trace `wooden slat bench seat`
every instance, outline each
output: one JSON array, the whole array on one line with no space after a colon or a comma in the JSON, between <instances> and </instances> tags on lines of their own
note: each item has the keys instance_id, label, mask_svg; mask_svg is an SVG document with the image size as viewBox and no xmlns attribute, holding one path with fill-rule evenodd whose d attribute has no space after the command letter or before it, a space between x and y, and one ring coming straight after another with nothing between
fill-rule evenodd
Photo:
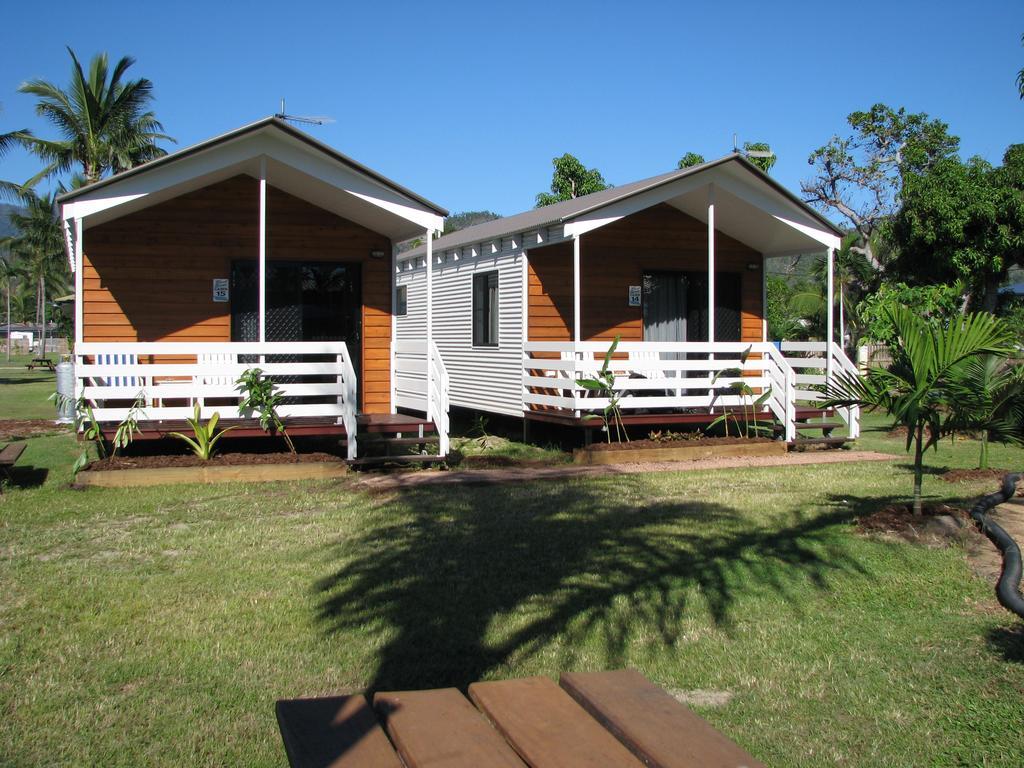
<instances>
[{"instance_id":1,"label":"wooden slat bench seat","mask_svg":"<svg viewBox=\"0 0 1024 768\"><path fill-rule=\"evenodd\" d=\"M475 683L469 686L469 695L531 768L641 768L642 764L610 733L605 729L552 680L546 677L533 677L522 679Z\"/></svg>"},{"instance_id":2,"label":"wooden slat bench seat","mask_svg":"<svg viewBox=\"0 0 1024 768\"><path fill-rule=\"evenodd\" d=\"M26 443L10 443L0 450L0 470L6 478L10 478L12 469L26 448Z\"/></svg>"},{"instance_id":3,"label":"wooden slat bench seat","mask_svg":"<svg viewBox=\"0 0 1024 768\"><path fill-rule=\"evenodd\" d=\"M484 718L476 708L455 688L434 690L377 693L374 698L374 706L400 756L408 768L524 768L524 764L502 737Z\"/></svg>"},{"instance_id":4,"label":"wooden slat bench seat","mask_svg":"<svg viewBox=\"0 0 1024 768\"><path fill-rule=\"evenodd\" d=\"M403 768L401 763L363 695L285 700L277 701L276 713L287 755L292 768Z\"/></svg>"},{"instance_id":5,"label":"wooden slat bench seat","mask_svg":"<svg viewBox=\"0 0 1024 768\"><path fill-rule=\"evenodd\" d=\"M762 764L723 735L707 722L633 669L608 672L588 673L562 673L559 683L578 703L647 765L658 768L765 768Z\"/></svg>"},{"instance_id":6,"label":"wooden slat bench seat","mask_svg":"<svg viewBox=\"0 0 1024 768\"><path fill-rule=\"evenodd\" d=\"M362 695L278 701L277 716L290 765L297 768L586 768L765 768L758 761L637 671L562 674L560 686L546 676L470 684L468 699L455 688L419 691L377 692L372 710Z\"/></svg>"}]
</instances>

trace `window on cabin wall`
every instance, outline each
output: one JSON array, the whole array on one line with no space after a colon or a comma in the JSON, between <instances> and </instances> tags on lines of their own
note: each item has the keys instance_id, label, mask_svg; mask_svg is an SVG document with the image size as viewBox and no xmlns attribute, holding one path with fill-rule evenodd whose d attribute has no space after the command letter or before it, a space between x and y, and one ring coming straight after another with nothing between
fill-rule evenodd
<instances>
[{"instance_id":1,"label":"window on cabin wall","mask_svg":"<svg viewBox=\"0 0 1024 768\"><path fill-rule=\"evenodd\" d=\"M499 316L498 293L499 287L497 270L473 275L473 346L498 346Z\"/></svg>"},{"instance_id":2,"label":"window on cabin wall","mask_svg":"<svg viewBox=\"0 0 1024 768\"><path fill-rule=\"evenodd\" d=\"M408 295L407 286L402 285L397 287L396 292L396 299L395 316L405 316L408 312Z\"/></svg>"}]
</instances>

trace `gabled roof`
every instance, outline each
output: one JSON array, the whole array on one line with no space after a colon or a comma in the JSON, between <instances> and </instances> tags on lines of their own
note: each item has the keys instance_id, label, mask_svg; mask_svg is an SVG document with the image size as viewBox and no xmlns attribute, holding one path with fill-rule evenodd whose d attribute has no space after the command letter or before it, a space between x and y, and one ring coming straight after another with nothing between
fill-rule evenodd
<instances>
[{"instance_id":1,"label":"gabled roof","mask_svg":"<svg viewBox=\"0 0 1024 768\"><path fill-rule=\"evenodd\" d=\"M287 134L340 163L376 181L389 189L418 202L439 215L446 216L449 211L347 156L279 118L271 116L182 149L105 179L64 193L56 198L57 203L66 203L105 187L118 184L126 180L174 163L201 152L267 128L275 129Z\"/></svg>"},{"instance_id":2,"label":"gabled roof","mask_svg":"<svg viewBox=\"0 0 1024 768\"><path fill-rule=\"evenodd\" d=\"M492 241L517 233L568 223L602 209L689 177L693 177L719 167L731 165L753 174L754 180L765 184L774 192L781 195L829 232L840 237L846 233L740 154L734 153L718 159L684 169L680 169L572 199L468 227L435 240L432 246L435 252L459 248L474 243ZM401 254L402 259L422 255L425 251L425 245Z\"/></svg>"}]
</instances>

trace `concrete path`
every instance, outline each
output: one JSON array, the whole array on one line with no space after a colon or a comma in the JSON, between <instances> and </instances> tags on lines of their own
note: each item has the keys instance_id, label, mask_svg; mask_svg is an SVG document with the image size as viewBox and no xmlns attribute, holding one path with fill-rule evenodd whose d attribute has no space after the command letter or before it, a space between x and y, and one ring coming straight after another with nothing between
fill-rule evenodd
<instances>
[{"instance_id":1,"label":"concrete path","mask_svg":"<svg viewBox=\"0 0 1024 768\"><path fill-rule=\"evenodd\" d=\"M645 473L650 472L677 472L756 467L777 467L873 461L892 461L901 457L890 454L867 451L810 451L774 456L710 459L684 462L653 462L617 465L587 466L570 465L547 467L511 468L449 471L419 471L400 473L368 474L356 481L357 486L375 490L389 490L413 487L448 485L490 484L538 480Z\"/></svg>"}]
</instances>

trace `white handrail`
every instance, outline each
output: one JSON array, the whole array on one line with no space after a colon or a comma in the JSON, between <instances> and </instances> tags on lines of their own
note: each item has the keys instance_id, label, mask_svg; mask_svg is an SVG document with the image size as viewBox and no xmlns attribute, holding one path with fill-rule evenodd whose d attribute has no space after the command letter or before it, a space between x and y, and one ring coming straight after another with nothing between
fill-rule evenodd
<instances>
[{"instance_id":1,"label":"white handrail","mask_svg":"<svg viewBox=\"0 0 1024 768\"><path fill-rule=\"evenodd\" d=\"M429 364L432 370L432 375L430 379L430 391L428 395L431 401L431 411L439 440L439 456L447 456L450 450L449 395L449 379L448 372L435 341L431 340L429 344Z\"/></svg>"},{"instance_id":2,"label":"white handrail","mask_svg":"<svg viewBox=\"0 0 1024 768\"><path fill-rule=\"evenodd\" d=\"M289 400L276 409L281 417L329 417L345 425L349 457L355 458L357 419L357 379L348 349L344 342L85 342L75 345L75 397L85 397L99 423L121 422L130 412L132 403L138 399L143 406L140 420L153 421L177 420L192 417L194 404L199 404L201 417L207 419L216 412L225 418L251 418L252 414L240 408L241 393L236 381L245 370L257 367L275 380L279 393ZM212 399L222 402L211 406Z\"/></svg>"},{"instance_id":3,"label":"white handrail","mask_svg":"<svg viewBox=\"0 0 1024 768\"><path fill-rule=\"evenodd\" d=\"M620 407L624 412L663 408L749 408L758 395L746 394L733 386L741 382L755 392L768 390L770 394L764 405L785 428L786 440L796 437L796 373L774 345L763 342L622 342L615 351L628 359L614 359L611 369L616 372L614 387ZM523 366L523 399L525 408L571 412L575 415L598 412L609 404L610 397L598 397L578 384L578 379L589 377L601 369L610 342L528 342L524 345ZM714 354L714 359L686 359L687 354Z\"/></svg>"}]
</instances>

